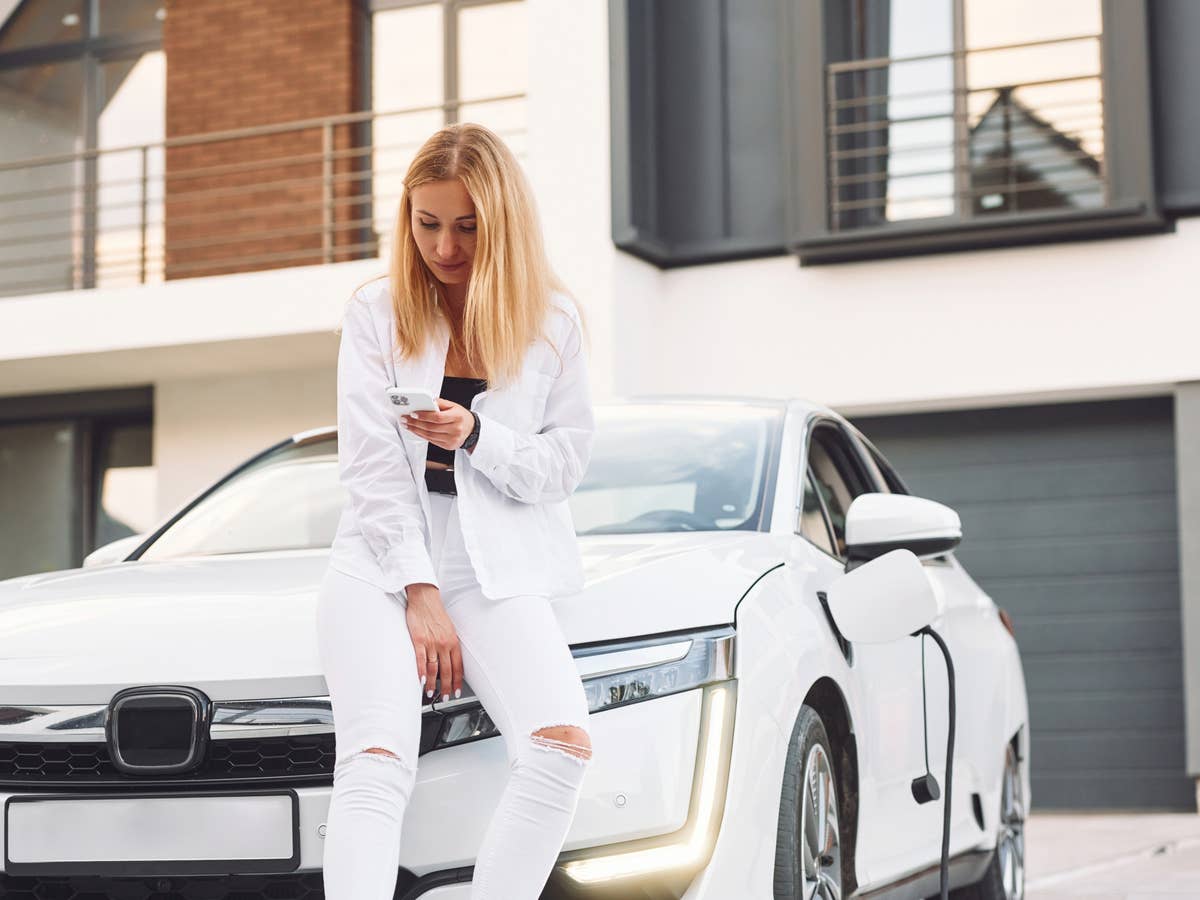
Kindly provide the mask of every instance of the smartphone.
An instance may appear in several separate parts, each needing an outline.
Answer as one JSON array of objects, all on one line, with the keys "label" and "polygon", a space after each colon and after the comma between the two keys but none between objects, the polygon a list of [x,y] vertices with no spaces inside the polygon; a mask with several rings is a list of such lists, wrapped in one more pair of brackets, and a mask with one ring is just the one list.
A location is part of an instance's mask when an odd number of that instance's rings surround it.
[{"label": "smartphone", "polygon": [[388,387],[386,391],[393,405],[398,406],[400,414],[407,414],[416,411],[434,411],[438,409],[437,401],[426,388],[420,387],[407,388],[401,387]]}]

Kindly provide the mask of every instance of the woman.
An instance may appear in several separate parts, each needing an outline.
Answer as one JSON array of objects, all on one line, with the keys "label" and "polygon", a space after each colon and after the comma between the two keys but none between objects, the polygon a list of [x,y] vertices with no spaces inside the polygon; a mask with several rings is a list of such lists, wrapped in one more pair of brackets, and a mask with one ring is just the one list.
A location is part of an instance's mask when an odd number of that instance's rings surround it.
[{"label": "woman", "polygon": [[[588,705],[574,660],[551,607],[550,599],[582,588],[582,567],[567,500],[584,475],[591,453],[594,427],[581,313],[548,266],[531,191],[511,151],[493,132],[472,123],[442,128],[423,145],[407,171],[394,236],[389,276],[358,288],[345,309],[338,363],[339,472],[348,494],[317,605],[318,644],[333,709],[337,752],[324,847],[324,877],[327,900],[381,900],[394,896],[402,821],[415,781],[423,702],[459,698],[464,679],[502,733],[510,765],[506,783],[476,856],[470,898],[534,899],[540,894],[565,840],[591,758]],[[385,389],[424,387],[437,399],[437,411],[398,415]]]}]

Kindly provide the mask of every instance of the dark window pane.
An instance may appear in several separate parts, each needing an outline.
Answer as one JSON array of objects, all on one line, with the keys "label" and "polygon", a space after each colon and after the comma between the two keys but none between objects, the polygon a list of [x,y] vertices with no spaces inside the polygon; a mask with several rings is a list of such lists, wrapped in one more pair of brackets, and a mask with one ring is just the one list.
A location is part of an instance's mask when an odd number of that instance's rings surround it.
[{"label": "dark window pane", "polygon": [[76,496],[75,462],[76,430],[70,422],[43,423],[0,426],[0,579],[73,567],[76,563],[72,543]]},{"label": "dark window pane", "polygon": [[845,518],[851,503],[856,496],[872,489],[865,476],[858,468],[851,450],[840,433],[831,427],[819,427],[814,430],[810,445],[808,460],[817,489],[821,494],[830,518],[835,544],[835,555],[845,557]]}]

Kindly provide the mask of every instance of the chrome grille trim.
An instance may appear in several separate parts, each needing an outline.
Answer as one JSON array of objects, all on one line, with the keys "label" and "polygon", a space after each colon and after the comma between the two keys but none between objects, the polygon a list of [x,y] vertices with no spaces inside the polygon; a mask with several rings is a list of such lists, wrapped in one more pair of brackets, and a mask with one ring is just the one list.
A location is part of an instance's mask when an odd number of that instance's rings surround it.
[{"label": "chrome grille trim", "polygon": [[[329,698],[325,696],[215,702],[210,737],[215,740],[266,738],[333,732],[333,717]],[[9,705],[0,706],[0,742],[85,742],[91,740],[101,743],[105,740],[104,722],[107,706],[102,704],[70,705]]]}]

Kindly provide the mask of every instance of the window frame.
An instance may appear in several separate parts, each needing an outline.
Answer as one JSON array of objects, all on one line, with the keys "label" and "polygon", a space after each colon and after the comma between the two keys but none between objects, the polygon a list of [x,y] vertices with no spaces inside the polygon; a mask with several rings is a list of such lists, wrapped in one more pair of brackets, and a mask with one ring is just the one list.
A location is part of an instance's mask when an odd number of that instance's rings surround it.
[{"label": "window frame", "polygon": [[804,500],[807,495],[808,484],[814,480],[811,467],[806,458],[804,468],[804,474],[801,480],[801,499],[796,518],[793,533],[807,542],[835,561],[843,562],[831,550],[835,546],[835,541],[829,514],[821,492],[814,487],[813,492],[816,498],[829,548],[823,546],[804,533],[802,524],[804,515],[803,504]]},{"label": "window frame", "polygon": [[[137,29],[122,33],[101,34],[99,30],[100,12],[95,0],[81,3],[81,37],[75,40],[28,46],[0,53],[0,72],[37,66],[79,63],[81,71],[80,130],[85,156],[79,164],[83,172],[71,189],[79,199],[82,221],[78,248],[73,251],[78,267],[78,281],[75,286],[84,289],[96,287],[98,266],[99,212],[99,156],[93,152],[99,150],[99,119],[103,111],[101,97],[104,64],[137,59],[149,53],[163,51],[162,28]],[[21,10],[19,4],[11,11],[15,14]]]},{"label": "window frame", "polygon": [[874,443],[855,427],[851,425],[850,430],[857,440],[860,450],[868,460],[878,470],[881,480],[877,478],[877,483],[881,488],[882,492],[907,495],[912,495],[911,491],[892,465]]},{"label": "window frame", "polygon": [[70,476],[72,484],[73,505],[69,514],[71,555],[76,567],[80,566],[87,555],[95,549],[95,524],[98,512],[97,473],[100,462],[97,437],[100,432],[120,426],[146,426],[151,428],[151,465],[158,465],[153,447],[154,407],[154,386],[103,389],[92,391],[18,395],[0,398],[0,426],[61,422],[74,430],[76,441]]},{"label": "window frame", "polygon": [[1105,164],[1109,177],[1109,204],[1099,209],[1039,211],[963,220],[917,219],[857,230],[834,232],[828,223],[825,93],[825,29],[824,2],[781,3],[780,35],[787,48],[783,95],[786,201],[786,245],[805,265],[948,251],[1161,232],[1171,228],[1159,206],[1155,182],[1147,0],[1100,0],[1103,29],[1101,41],[1101,88],[1104,99]]},{"label": "window frame", "polygon": [[373,82],[371,76],[371,55],[373,44],[374,16],[377,12],[425,6],[440,6],[442,10],[442,39],[443,45],[442,68],[442,85],[444,124],[449,125],[458,122],[459,109],[464,102],[459,89],[459,59],[458,14],[461,9],[508,3],[514,0],[368,0],[367,6],[369,29],[365,46],[368,57],[364,72],[369,88],[370,104],[373,108]]},{"label": "window frame", "polygon": [[[878,486],[869,468],[864,462],[853,431],[845,422],[820,412],[810,414],[807,418],[801,448],[802,465],[804,476],[800,478],[800,490],[796,506],[796,525],[803,510],[804,493],[811,466],[812,437],[818,429],[829,428],[845,442],[851,464],[857,468],[857,475],[866,489],[858,493],[873,492]],[[831,517],[819,489],[816,494],[821,506],[831,544],[837,550],[837,540]],[[829,555],[825,549],[814,543],[798,531],[793,531],[808,542]],[[831,557],[844,564],[848,559],[835,553]],[[852,493],[852,500],[859,495]],[[853,486],[847,485],[853,493]]]}]

